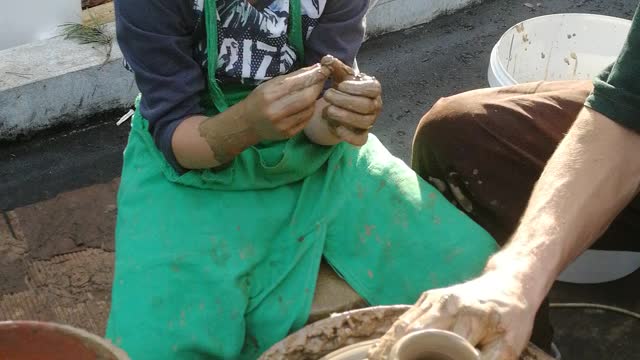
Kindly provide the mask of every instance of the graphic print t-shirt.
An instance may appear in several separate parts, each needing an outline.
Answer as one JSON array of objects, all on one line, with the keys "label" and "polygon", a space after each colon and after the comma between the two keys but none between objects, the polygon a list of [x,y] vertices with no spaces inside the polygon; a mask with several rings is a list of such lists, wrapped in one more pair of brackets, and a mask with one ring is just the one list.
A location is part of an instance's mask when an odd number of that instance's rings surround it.
[{"label": "graphic print t-shirt", "polygon": [[[217,2],[218,16],[218,41],[219,49],[217,78],[223,81],[240,81],[247,84],[256,84],[282,74],[289,72],[292,68],[296,60],[296,54],[288,42],[289,0],[275,0],[257,1],[253,4],[244,0],[221,0]],[[303,39],[307,39],[317,24],[326,4],[326,0],[303,0],[301,3]],[[195,55],[206,72],[206,33],[203,26],[198,26],[198,42]],[[202,0],[195,2],[196,17],[201,18]]]},{"label": "graphic print t-shirt", "polygon": [[[115,0],[117,38],[128,68],[133,71],[138,87],[143,95],[140,105],[141,114],[149,121],[149,127],[157,146],[176,169],[180,170],[171,147],[171,139],[176,128],[185,117],[203,113],[199,100],[207,93],[207,42],[203,11],[204,0]],[[296,54],[288,43],[289,0],[216,0],[219,50],[216,78],[223,82],[239,82],[253,86],[279,75],[290,72],[296,64]],[[364,38],[363,18],[368,7],[368,0],[301,0],[303,38],[305,42],[305,59],[299,59],[299,65],[316,64],[325,54],[332,54],[351,66]]]}]

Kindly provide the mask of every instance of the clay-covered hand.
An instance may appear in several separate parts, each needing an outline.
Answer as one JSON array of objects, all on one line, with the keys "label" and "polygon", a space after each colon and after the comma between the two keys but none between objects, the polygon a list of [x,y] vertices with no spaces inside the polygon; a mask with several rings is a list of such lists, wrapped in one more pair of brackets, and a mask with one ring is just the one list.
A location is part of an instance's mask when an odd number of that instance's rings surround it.
[{"label": "clay-covered hand", "polygon": [[316,100],[324,88],[324,84],[330,74],[330,69],[317,64],[285,75],[280,76],[263,83],[254,89],[242,103],[243,109],[243,116],[249,127],[259,140],[277,140],[289,138],[300,132],[306,125],[314,113]]},{"label": "clay-covered hand", "polygon": [[381,85],[375,78],[364,74],[355,74],[355,71],[336,58],[326,55],[321,61],[322,65],[331,69],[333,82],[333,88],[327,90],[323,98],[330,105],[324,108],[323,117],[338,137],[345,141],[360,147],[366,143],[369,129],[373,126],[382,109]]},{"label": "clay-covered hand", "polygon": [[408,333],[430,328],[452,331],[465,338],[480,350],[482,360],[515,360],[526,346],[530,337],[538,305],[529,305],[525,299],[523,284],[507,274],[488,273],[472,281],[447,288],[433,290],[425,292],[414,306],[401,317],[370,351],[368,359],[373,360],[387,359],[390,351],[395,342]]}]

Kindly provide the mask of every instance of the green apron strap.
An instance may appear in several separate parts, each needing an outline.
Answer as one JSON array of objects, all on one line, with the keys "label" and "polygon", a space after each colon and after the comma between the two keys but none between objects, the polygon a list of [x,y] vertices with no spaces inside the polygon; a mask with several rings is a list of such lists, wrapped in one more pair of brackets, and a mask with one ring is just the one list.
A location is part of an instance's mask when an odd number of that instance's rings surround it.
[{"label": "green apron strap", "polygon": [[304,62],[304,45],[302,27],[301,0],[289,0],[290,4],[289,31],[289,43],[293,48],[297,55],[298,62]]},{"label": "green apron strap", "polygon": [[[216,78],[217,62],[219,53],[218,42],[218,16],[216,0],[205,0],[204,9],[204,13],[207,36],[208,68],[209,97],[219,112],[223,112],[230,106],[220,85]],[[289,0],[290,9],[289,20],[289,44],[294,48],[299,62],[304,61],[304,44],[302,31],[301,0]]]},{"label": "green apron strap", "polygon": [[222,90],[219,85],[215,75],[217,70],[218,48],[218,33],[217,28],[218,14],[216,4],[216,0],[205,0],[204,9],[205,25],[207,34],[208,72],[209,96],[219,112],[223,112],[229,107]]}]

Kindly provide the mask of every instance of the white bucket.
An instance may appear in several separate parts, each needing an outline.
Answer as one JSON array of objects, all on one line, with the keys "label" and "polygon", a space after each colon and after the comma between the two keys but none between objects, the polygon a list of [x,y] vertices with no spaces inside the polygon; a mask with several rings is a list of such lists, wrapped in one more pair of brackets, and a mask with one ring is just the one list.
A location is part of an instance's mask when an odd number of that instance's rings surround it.
[{"label": "white bucket", "polygon": [[[614,62],[623,46],[630,28],[631,21],[607,16],[587,14],[557,14],[533,18],[522,22],[507,30],[492,50],[488,72],[488,80],[491,87],[497,87],[544,80],[590,80],[606,67]],[[578,258],[559,276],[558,280],[573,283],[599,283],[611,281],[621,278],[640,268],[640,253],[633,252],[589,250]]]},{"label": "white bucket", "polygon": [[630,28],[631,21],[608,16],[587,14],[557,14],[538,17],[526,20],[507,30],[494,47],[491,55],[488,76],[489,83],[492,87],[513,85],[521,83],[545,80],[590,80],[615,60],[623,46]]},{"label": "white bucket", "polygon": [[81,0],[50,0],[18,1],[12,0],[3,2],[0,14],[0,51],[8,48],[17,46],[31,42],[52,37],[58,35],[58,25],[68,22],[80,22],[82,17]]}]

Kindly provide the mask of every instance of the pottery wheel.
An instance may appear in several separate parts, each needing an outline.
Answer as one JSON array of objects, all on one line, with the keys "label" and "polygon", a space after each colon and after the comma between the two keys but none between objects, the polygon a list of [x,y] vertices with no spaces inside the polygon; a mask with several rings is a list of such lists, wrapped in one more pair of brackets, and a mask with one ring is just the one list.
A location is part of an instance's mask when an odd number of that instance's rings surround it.
[{"label": "pottery wheel", "polygon": [[[408,310],[410,306],[382,306],[366,308],[334,315],[328,318],[309,325],[296,332],[274,345],[261,356],[259,360],[278,360],[282,359],[299,360],[320,359],[324,356],[337,350],[366,341],[378,339],[389,329],[398,317]],[[551,356],[546,354],[531,344],[522,356],[520,360],[554,360]],[[354,358],[344,358],[344,360],[358,360]]]}]

